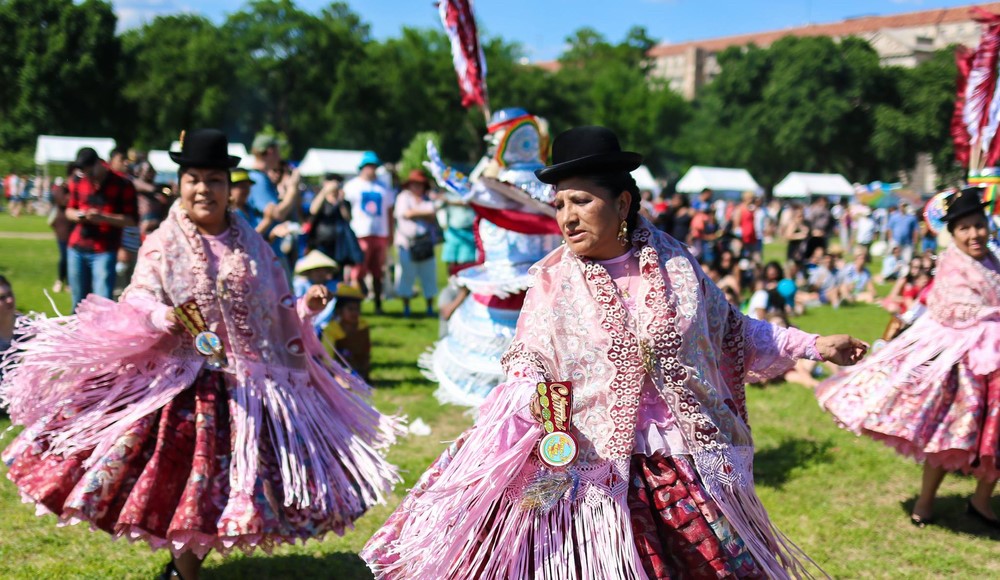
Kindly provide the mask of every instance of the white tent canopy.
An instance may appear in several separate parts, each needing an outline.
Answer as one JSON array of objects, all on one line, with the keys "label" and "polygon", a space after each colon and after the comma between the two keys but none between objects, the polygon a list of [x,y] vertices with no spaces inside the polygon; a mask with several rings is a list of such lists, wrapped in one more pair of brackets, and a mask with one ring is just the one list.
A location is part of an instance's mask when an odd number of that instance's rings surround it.
[{"label": "white tent canopy", "polygon": [[774,187],[773,192],[776,197],[790,198],[795,197],[806,197],[818,195],[827,196],[854,196],[854,187],[841,174],[821,174],[813,173],[791,172],[783,180]]},{"label": "white tent canopy", "polygon": [[300,174],[304,176],[317,176],[329,173],[336,173],[346,177],[358,174],[358,167],[364,153],[363,151],[324,149],[313,148],[308,150],[298,167]]},{"label": "white tent canopy", "polygon": [[159,174],[171,174],[176,173],[179,167],[169,156],[168,151],[162,150],[151,150],[147,152],[147,159],[153,168]]},{"label": "white tent canopy", "polygon": [[[240,158],[239,167],[246,169],[253,169],[253,158],[248,152],[245,146],[241,143],[229,143],[228,148],[229,155],[238,157]],[[176,152],[181,150],[181,145],[180,141],[174,141],[171,145],[170,151]],[[172,171],[177,172],[176,164]],[[161,170],[157,169],[158,173]],[[155,164],[152,165],[156,168]]]},{"label": "white tent canopy", "polygon": [[683,193],[698,193],[707,188],[719,193],[731,192],[736,193],[741,193],[745,191],[762,192],[761,188],[748,171],[744,169],[701,166],[692,166],[676,185],[676,191]]},{"label": "white tent canopy", "polygon": [[35,154],[35,164],[41,166],[52,163],[67,164],[75,160],[79,149],[86,147],[91,147],[104,159],[108,159],[117,142],[111,138],[80,137],[38,135]]},{"label": "white tent canopy", "polygon": [[658,195],[661,189],[659,185],[654,178],[650,171],[645,165],[642,165],[630,173],[635,180],[637,185],[640,190],[650,190],[655,196]]}]

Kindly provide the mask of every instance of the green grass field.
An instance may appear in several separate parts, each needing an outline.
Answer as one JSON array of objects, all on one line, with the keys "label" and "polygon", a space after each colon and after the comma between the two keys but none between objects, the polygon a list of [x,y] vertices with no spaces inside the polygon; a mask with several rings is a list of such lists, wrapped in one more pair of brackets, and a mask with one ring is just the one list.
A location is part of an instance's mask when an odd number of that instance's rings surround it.
[{"label": "green grass field", "polygon": [[[907,516],[918,491],[920,467],[878,444],[838,429],[830,417],[821,412],[811,392],[796,384],[748,388],[750,413],[757,444],[756,477],[760,496],[776,524],[831,575],[840,578],[1000,578],[999,535],[964,516],[964,504],[975,483],[968,477],[949,476],[942,487],[937,508],[939,524],[920,531],[909,524]],[[407,437],[390,452],[390,459],[404,470],[406,483],[398,488],[390,505],[374,509],[348,535],[276,550],[272,556],[257,551],[252,557],[210,555],[202,577],[210,579],[235,578],[371,578],[357,553],[435,456],[472,421],[461,408],[439,405],[431,394],[435,388],[420,375],[414,362],[437,336],[437,320],[400,318],[401,304],[391,300],[386,316],[368,316],[373,328],[375,402],[382,411],[423,418],[434,430],[429,437]],[[0,578],[153,578],[160,572],[169,555],[90,531],[84,526],[57,527],[53,516],[36,517],[32,506],[22,504],[12,483],[0,480]],[[23,240],[0,237],[0,273],[13,281],[21,310],[52,310],[41,289],[52,287],[57,253],[53,240]],[[881,334],[888,316],[876,306],[854,306],[837,309],[817,308],[794,322],[813,333],[849,332],[869,341]],[[12,219],[0,214],[0,232],[45,232],[43,218]],[[53,296],[60,311],[69,311],[68,293]],[[14,435],[7,431],[0,445],[5,445]],[[768,255],[778,255],[781,248],[769,248]],[[0,420],[1,431],[10,421]]]}]

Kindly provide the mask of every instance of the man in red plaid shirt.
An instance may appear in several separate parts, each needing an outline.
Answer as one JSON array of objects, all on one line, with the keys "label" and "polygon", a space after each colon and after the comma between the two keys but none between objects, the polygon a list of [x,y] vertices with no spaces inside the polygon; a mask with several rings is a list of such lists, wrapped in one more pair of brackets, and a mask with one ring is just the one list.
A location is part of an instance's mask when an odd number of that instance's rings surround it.
[{"label": "man in red plaid shirt", "polygon": [[74,165],[78,172],[69,184],[69,200],[66,213],[68,219],[74,224],[68,242],[68,274],[74,307],[91,292],[110,299],[115,285],[117,251],[121,244],[122,228],[135,226],[137,222],[137,202],[135,189],[128,180],[112,172],[93,149],[88,147],[79,151]]}]

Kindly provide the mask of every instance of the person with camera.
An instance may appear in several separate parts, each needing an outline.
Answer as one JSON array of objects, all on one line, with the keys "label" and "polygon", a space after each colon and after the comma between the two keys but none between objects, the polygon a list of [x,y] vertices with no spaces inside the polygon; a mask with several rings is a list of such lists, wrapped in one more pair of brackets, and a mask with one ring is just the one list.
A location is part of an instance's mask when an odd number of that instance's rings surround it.
[{"label": "person with camera", "polygon": [[67,257],[67,271],[71,288],[74,309],[88,294],[93,293],[110,299],[115,286],[117,252],[122,242],[122,229],[136,226],[138,217],[137,198],[134,186],[129,180],[113,172],[92,148],[86,147],[79,150],[74,166],[77,170],[77,176],[69,182],[69,199],[66,212],[67,219],[74,224],[69,237]]}]

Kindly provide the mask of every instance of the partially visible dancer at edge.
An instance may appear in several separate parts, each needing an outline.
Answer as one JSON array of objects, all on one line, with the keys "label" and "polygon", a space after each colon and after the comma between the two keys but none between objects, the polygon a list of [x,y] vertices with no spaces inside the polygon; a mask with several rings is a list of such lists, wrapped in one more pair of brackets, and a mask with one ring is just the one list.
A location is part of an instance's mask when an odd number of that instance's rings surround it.
[{"label": "partially visible dancer at edge", "polygon": [[1000,525],[990,501],[1000,473],[1000,359],[995,346],[1000,343],[1000,262],[987,248],[988,228],[980,188],[969,187],[944,199],[947,209],[943,218],[954,244],[939,256],[934,283],[927,299],[927,313],[866,362],[822,383],[816,392],[820,403],[843,427],[888,444],[902,454],[924,463],[921,490],[910,517],[915,526],[923,527],[933,521],[935,495],[947,471],[973,474],[978,484],[966,507],[970,516],[999,531]]},{"label": "partially visible dancer at edge", "polygon": [[274,253],[246,221],[227,210],[231,169],[237,164],[221,131],[205,129],[191,132],[171,157],[179,166],[180,198],[158,229],[143,243],[133,280],[118,303],[94,295],[81,302],[77,315],[50,319],[37,315],[19,326],[26,340],[16,338],[4,362],[0,396],[14,423],[26,427],[2,454],[20,494],[65,522],[80,520],[117,538],[141,539],[173,553],[162,577],[197,580],[204,557],[212,548],[228,554],[234,547],[246,552],[345,531],[373,505],[383,502],[399,476],[382,455],[399,430],[397,419],[379,414],[368,402],[370,387],[327,355],[311,326],[311,318],[332,299],[328,289],[316,285],[296,302]]},{"label": "partially visible dancer at edge", "polygon": [[[581,579],[670,578],[783,578],[807,573],[799,551],[775,530],[755,492],[752,473],[753,445],[745,408],[744,382],[767,379],[788,370],[801,357],[852,365],[864,354],[865,344],[845,335],[822,337],[749,319],[729,304],[683,245],[639,216],[639,190],[629,172],[641,164],[641,155],[621,150],[616,135],[604,127],[575,127],[555,139],[551,165],[536,172],[540,180],[555,185],[556,219],[566,242],[535,265],[514,341],[503,359],[508,381],[495,389],[480,409],[479,419],[431,467],[361,553],[378,578]],[[572,408],[554,411],[553,399],[541,396],[540,382],[572,381]],[[555,433],[560,444],[549,449],[542,443]],[[563,465],[556,470],[542,464],[542,457]]]},{"label": "partially visible dancer at edge", "polygon": [[[18,313],[16,306],[16,299],[12,285],[5,276],[0,275],[0,361],[2,361],[3,353],[10,348],[15,336],[16,325],[18,320],[22,315]],[[4,365],[0,365],[0,380],[2,380],[4,372]]]}]

